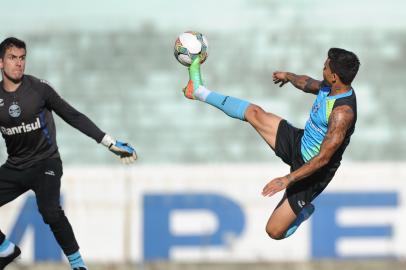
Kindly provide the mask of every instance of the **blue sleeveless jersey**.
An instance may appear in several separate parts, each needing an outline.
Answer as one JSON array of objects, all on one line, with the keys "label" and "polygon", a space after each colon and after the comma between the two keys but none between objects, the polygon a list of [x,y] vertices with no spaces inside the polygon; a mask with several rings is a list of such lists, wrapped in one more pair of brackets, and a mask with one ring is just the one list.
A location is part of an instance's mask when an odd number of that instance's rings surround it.
[{"label": "blue sleeveless jersey", "polygon": [[340,99],[354,95],[353,94],[353,89],[347,92],[339,95],[332,96],[328,96],[331,90],[331,87],[324,87],[320,89],[320,90],[310,112],[310,116],[305,126],[304,133],[301,140],[301,153],[304,161],[307,162],[319,153],[321,144],[323,141],[328,129],[328,125],[329,117],[332,111],[335,106],[337,100]]}]

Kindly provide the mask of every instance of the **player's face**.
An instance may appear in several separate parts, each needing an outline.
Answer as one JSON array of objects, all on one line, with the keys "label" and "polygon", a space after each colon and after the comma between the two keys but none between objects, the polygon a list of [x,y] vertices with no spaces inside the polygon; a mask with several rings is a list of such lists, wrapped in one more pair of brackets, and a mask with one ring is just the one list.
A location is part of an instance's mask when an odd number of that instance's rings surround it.
[{"label": "player's face", "polygon": [[326,82],[330,85],[332,85],[336,80],[335,73],[332,72],[329,63],[330,63],[330,59],[327,59],[324,64],[323,73],[323,77]]},{"label": "player's face", "polygon": [[22,48],[18,48],[14,46],[7,49],[3,58],[1,59],[0,57],[0,69],[2,69],[4,76],[11,80],[15,82],[20,82],[24,74],[25,68],[25,66],[26,50]]}]

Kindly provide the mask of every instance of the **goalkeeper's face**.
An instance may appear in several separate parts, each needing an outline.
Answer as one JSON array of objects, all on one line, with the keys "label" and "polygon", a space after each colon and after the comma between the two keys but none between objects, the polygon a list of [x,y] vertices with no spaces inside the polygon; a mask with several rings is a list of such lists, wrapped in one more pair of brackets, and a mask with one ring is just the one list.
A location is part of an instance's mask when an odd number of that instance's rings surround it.
[{"label": "goalkeeper's face", "polygon": [[20,82],[24,74],[25,69],[26,55],[26,50],[22,48],[18,48],[14,46],[7,48],[3,58],[0,58],[0,69],[2,70],[3,76],[12,81],[16,83]]}]

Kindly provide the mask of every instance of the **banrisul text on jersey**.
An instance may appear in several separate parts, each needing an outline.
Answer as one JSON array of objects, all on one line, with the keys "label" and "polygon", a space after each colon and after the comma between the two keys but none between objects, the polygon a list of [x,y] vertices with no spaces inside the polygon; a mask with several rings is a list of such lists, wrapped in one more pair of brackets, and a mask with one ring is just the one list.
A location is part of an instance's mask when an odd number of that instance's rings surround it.
[{"label": "banrisul text on jersey", "polygon": [[40,119],[38,116],[35,121],[35,122],[27,124],[23,122],[22,121],[21,125],[8,128],[1,126],[0,127],[1,133],[5,135],[14,135],[23,133],[27,133],[38,129],[41,128],[41,124]]}]

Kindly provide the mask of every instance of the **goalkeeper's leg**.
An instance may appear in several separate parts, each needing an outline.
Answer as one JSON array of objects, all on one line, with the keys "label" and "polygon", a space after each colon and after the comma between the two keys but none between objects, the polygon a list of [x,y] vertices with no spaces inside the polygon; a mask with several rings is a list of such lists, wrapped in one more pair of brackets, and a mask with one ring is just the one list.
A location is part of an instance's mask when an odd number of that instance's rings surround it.
[{"label": "goalkeeper's leg", "polygon": [[4,268],[18,257],[21,253],[20,248],[13,243],[6,239],[4,234],[0,231],[0,269],[4,269]]},{"label": "goalkeeper's leg", "polygon": [[282,118],[274,114],[266,112],[260,107],[254,104],[250,104],[249,102],[234,97],[222,95],[222,94],[207,89],[203,84],[200,71],[200,57],[198,56],[193,61],[189,69],[189,81],[187,85],[183,90],[185,97],[201,101],[209,104],[221,110],[230,117],[249,122],[257,131],[266,142],[270,145],[272,149],[275,149],[275,143],[278,126]]}]

